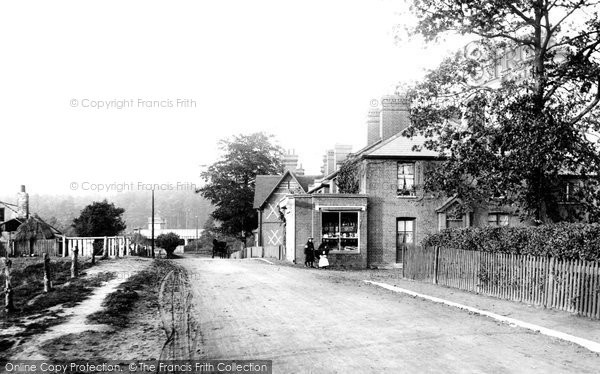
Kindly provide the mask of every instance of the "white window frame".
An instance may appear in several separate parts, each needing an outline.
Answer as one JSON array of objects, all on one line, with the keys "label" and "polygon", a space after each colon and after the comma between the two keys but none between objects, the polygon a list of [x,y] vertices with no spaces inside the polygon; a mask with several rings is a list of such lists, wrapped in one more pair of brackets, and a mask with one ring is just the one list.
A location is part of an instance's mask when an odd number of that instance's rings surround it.
[{"label": "white window frame", "polygon": [[[337,249],[330,249],[329,252],[331,254],[348,254],[348,255],[361,253],[361,235],[360,224],[361,220],[360,213],[361,210],[337,210],[321,209],[321,225],[320,229],[321,241],[324,239],[337,239],[338,244]],[[355,251],[340,250],[341,242],[342,239],[341,234],[341,215],[344,213],[355,213],[357,216],[357,233],[356,231],[357,239],[357,250]],[[339,236],[336,238],[323,238],[323,213],[338,213],[338,220]]]},{"label": "white window frame", "polygon": [[[510,226],[510,213],[504,212],[490,212],[488,213],[487,222],[487,226],[502,227],[506,227]],[[506,225],[500,225],[501,219],[500,221],[500,216],[506,216],[507,218]],[[495,224],[490,224],[490,216],[496,216]]]},{"label": "white window frame", "polygon": [[[396,164],[396,177],[397,189],[396,193],[399,198],[416,198],[416,162],[412,161],[398,161]],[[408,189],[402,188],[400,182],[400,168],[406,165],[410,165],[412,168],[412,188]],[[400,191],[408,191],[410,194],[401,194]],[[407,178],[405,176],[404,181],[405,182]],[[401,174],[404,175],[411,175],[409,174]]]}]

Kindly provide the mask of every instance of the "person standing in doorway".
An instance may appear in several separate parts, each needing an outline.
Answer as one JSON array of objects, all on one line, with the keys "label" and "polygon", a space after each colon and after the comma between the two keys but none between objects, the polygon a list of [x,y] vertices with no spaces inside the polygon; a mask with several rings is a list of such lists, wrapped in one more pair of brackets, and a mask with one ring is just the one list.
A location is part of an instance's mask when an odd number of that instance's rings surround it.
[{"label": "person standing in doorway", "polygon": [[305,266],[308,267],[314,267],[314,257],[315,251],[312,237],[309,237],[306,243],[304,248],[305,254]]}]

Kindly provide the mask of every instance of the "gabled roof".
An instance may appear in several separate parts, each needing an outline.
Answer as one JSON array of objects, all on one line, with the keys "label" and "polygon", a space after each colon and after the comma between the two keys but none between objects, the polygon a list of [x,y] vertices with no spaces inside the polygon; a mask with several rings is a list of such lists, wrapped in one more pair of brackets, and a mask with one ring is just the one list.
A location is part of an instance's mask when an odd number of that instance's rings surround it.
[{"label": "gabled roof", "polygon": [[[436,213],[442,213],[446,212],[456,204],[461,204],[464,202],[456,195],[452,196],[445,200],[445,201],[441,206],[436,209]],[[472,212],[473,210],[471,207],[467,206],[466,207],[462,207],[468,212]]]},{"label": "gabled roof", "polygon": [[442,213],[449,209],[455,203],[459,203],[459,205],[462,201],[455,195],[451,197],[450,197],[439,207],[436,210],[437,213]]},{"label": "gabled roof", "polygon": [[[371,148],[364,150],[360,156],[367,158],[405,157],[418,158],[439,158],[439,153],[428,149],[424,145],[427,139],[423,136],[417,135],[410,137],[403,136],[403,131],[381,142],[376,144]],[[420,147],[420,151],[412,150],[415,146]]]},{"label": "gabled roof", "polygon": [[259,175],[256,177],[254,201],[253,206],[254,209],[260,209],[266,201],[285,178],[289,175],[299,184],[303,192],[306,193],[309,185],[313,183],[317,176],[298,176],[288,170],[282,175]]},{"label": "gabled roof", "polygon": [[274,189],[279,183],[282,178],[280,175],[257,175],[255,183],[255,190],[253,208],[256,209],[260,208],[262,205],[268,198],[271,193]]},{"label": "gabled roof", "polygon": [[301,186],[303,188],[304,192],[308,191],[309,186],[314,183],[315,180],[321,177],[322,176],[305,176],[303,175],[301,176],[290,173],[296,177],[296,179]]}]

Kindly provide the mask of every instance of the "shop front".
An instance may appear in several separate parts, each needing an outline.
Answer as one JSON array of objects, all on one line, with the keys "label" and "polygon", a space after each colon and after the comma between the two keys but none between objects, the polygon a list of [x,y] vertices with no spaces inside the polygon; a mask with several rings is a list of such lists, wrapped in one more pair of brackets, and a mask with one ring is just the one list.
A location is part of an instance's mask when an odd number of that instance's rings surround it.
[{"label": "shop front", "polygon": [[290,195],[282,201],[280,206],[285,213],[287,234],[286,251],[289,255],[288,259],[297,263],[304,263],[304,247],[308,238],[312,237],[316,250],[323,243],[326,249],[331,267],[366,268],[367,264],[367,195],[349,194],[314,194],[312,195]]}]

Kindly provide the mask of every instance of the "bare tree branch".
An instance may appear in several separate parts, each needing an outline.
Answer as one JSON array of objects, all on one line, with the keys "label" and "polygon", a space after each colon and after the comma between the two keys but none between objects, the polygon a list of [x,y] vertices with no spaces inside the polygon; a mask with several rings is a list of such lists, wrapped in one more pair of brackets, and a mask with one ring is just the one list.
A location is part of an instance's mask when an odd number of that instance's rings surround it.
[{"label": "bare tree branch", "polygon": [[554,33],[561,24],[577,10],[581,8],[581,7],[585,2],[587,0],[581,0],[575,5],[573,5],[571,9],[551,28],[550,33]]},{"label": "bare tree branch", "polygon": [[511,3],[510,2],[509,6],[513,11],[516,14],[527,23],[531,25],[535,25],[535,20],[530,17],[529,17]]},{"label": "bare tree branch", "polygon": [[597,106],[600,101],[600,76],[597,81],[597,90],[596,94],[594,98],[590,104],[585,108],[576,116],[570,121],[570,124],[573,125],[580,121],[581,119]]}]

